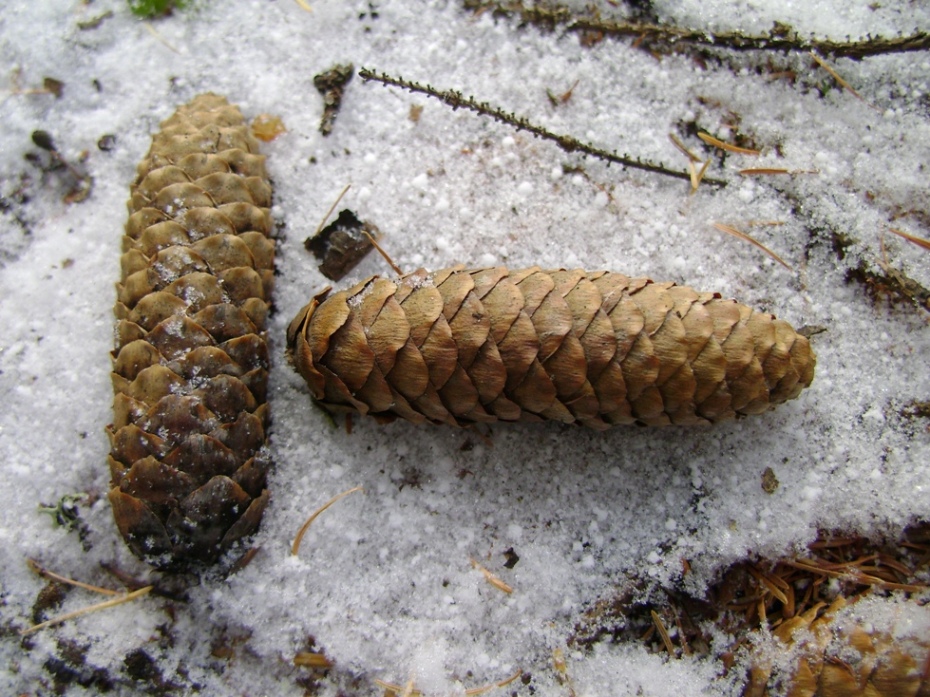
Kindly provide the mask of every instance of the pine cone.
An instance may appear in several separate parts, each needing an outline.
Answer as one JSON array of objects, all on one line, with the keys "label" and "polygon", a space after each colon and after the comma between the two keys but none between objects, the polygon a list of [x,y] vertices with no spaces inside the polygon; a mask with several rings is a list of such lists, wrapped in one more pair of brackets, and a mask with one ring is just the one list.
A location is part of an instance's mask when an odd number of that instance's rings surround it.
[{"label": "pine cone", "polygon": [[816,616],[824,605],[818,604],[805,613],[784,622],[773,633],[783,646],[798,650],[799,654],[788,676],[780,676],[772,669],[771,651],[759,650],[750,672],[750,680],[743,697],[767,697],[773,694],[784,694],[790,697],[930,697],[930,644],[925,637],[899,635],[894,637],[874,630],[870,625],[849,621],[837,621],[836,614],[847,604],[841,595],[821,616]]},{"label": "pine cone", "polygon": [[132,187],[117,304],[117,347],[113,354],[114,422],[110,427],[112,488],[109,495],[119,530],[135,554],[162,568],[181,568],[214,561],[229,545],[256,530],[269,496],[264,484],[269,463],[265,446],[267,370],[269,366],[265,330],[273,279],[274,243],[271,239],[271,189],[258,147],[238,109],[219,96],[204,93],[163,123]]},{"label": "pine cone", "polygon": [[301,310],[288,329],[288,356],[308,383],[313,397],[331,410],[461,425],[474,422],[554,420],[602,429],[618,424],[706,424],[764,411],[799,394],[813,379],[815,358],[808,341],[785,322],[714,294],[609,272],[486,269],[468,270],[456,267],[430,273],[420,270],[394,281],[374,276],[345,291],[330,294],[328,287]]}]

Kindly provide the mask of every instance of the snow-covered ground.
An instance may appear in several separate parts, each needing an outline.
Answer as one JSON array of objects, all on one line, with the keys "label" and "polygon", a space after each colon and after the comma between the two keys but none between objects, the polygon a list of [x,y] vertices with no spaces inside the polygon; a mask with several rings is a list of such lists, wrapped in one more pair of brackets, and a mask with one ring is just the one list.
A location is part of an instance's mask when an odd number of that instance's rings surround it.
[{"label": "snow-covered ground", "polygon": [[[888,232],[891,227],[930,238],[930,55],[919,52],[830,62],[863,98],[842,89],[807,53],[685,52],[657,57],[625,40],[594,41],[467,12],[459,2],[311,0],[312,13],[293,0],[200,1],[194,9],[145,24],[120,0],[7,0],[0,16],[0,196],[0,621],[0,692],[48,695],[56,675],[68,694],[135,693],[147,685],[211,695],[302,695],[312,677],[292,661],[298,651],[322,651],[335,665],[315,688],[322,694],[383,694],[375,680],[415,685],[428,695],[458,694],[523,673],[502,695],[727,694],[740,689],[713,658],[668,662],[637,644],[603,644],[583,653],[567,643],[586,609],[639,579],[699,595],[724,567],[749,555],[778,556],[802,550],[821,528],[890,536],[930,511],[930,440],[925,421],[902,416],[909,402],[930,400],[928,312],[905,302],[892,306],[846,275],[863,261],[879,273],[883,242],[889,266],[930,288],[930,254]],[[490,434],[357,419],[351,435],[312,407],[302,381],[283,360],[283,330],[296,311],[326,283],[303,244],[344,185],[352,183],[342,204],[379,227],[392,258],[404,269],[456,264],[604,268],[711,289],[775,313],[797,326],[820,327],[816,381],[799,399],[765,415],[709,429],[617,429],[605,434],[550,425],[495,427]],[[273,417],[272,502],[254,542],[261,550],[248,567],[229,578],[205,578],[182,602],[154,595],[20,639],[44,581],[27,569],[27,559],[88,583],[117,587],[104,562],[144,580],[149,573],[119,539],[106,498],[112,316],[128,185],[158,123],[204,90],[224,94],[249,116],[278,114],[289,131],[264,148],[274,184],[279,229],[270,403]],[[687,182],[587,160],[483,117],[354,77],[330,137],[318,133],[322,102],[312,76],[346,62],[474,95],[579,139],[683,169],[688,163],[667,136],[675,134],[729,185],[690,193]],[[663,0],[646,4],[664,24],[759,33],[781,21],[801,34],[837,39],[930,30],[930,6],[912,1]],[[65,204],[66,182],[26,161],[35,129],[49,132],[64,158],[76,163],[84,150],[94,189],[85,201]],[[90,494],[77,502],[86,540],[38,509],[69,494]],[[338,492],[364,486],[325,512],[310,529],[297,558],[288,547],[306,516]],[[762,149],[759,157],[720,153],[695,138],[695,128]],[[716,221],[748,232],[789,262],[787,270],[754,247],[712,227]],[[390,271],[377,255],[370,255],[347,280]],[[74,589],[55,612],[79,609],[100,597]],[[748,166],[817,172],[748,178],[737,171]],[[61,96],[31,92],[48,76],[63,82]],[[514,588],[510,595],[490,585],[473,559]],[[766,467],[781,483],[771,495],[760,484]],[[624,4],[603,2],[601,11],[623,16]],[[834,248],[837,237],[851,242],[843,259]],[[116,138],[109,151],[97,147],[105,134]]]}]

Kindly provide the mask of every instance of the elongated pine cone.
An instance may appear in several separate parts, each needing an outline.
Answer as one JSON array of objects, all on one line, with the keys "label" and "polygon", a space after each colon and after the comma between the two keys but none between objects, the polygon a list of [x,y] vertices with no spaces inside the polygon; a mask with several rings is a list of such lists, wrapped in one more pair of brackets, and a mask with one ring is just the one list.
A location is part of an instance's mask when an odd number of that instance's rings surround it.
[{"label": "elongated pine cone", "polygon": [[772,632],[780,643],[775,653],[782,654],[787,646],[797,654],[787,670],[773,670],[773,651],[757,651],[744,697],[769,697],[776,694],[791,697],[930,697],[930,637],[908,634],[906,630],[895,632],[895,636],[875,630],[871,625],[853,620],[838,620],[837,613],[845,607],[846,602],[841,595],[821,616],[816,616],[823,606],[818,604],[802,615],[790,618]]},{"label": "elongated pine cone", "polygon": [[439,423],[554,420],[602,429],[618,424],[706,424],[764,411],[799,394],[812,381],[816,359],[807,340],[784,321],[711,293],[699,293],[687,287],[608,272],[492,268],[471,270],[455,267],[430,273],[421,269],[396,281],[374,276],[345,291],[330,294],[328,287],[301,310],[288,329],[289,357],[309,385],[313,397],[329,409]]},{"label": "elongated pine cone", "polygon": [[229,545],[256,530],[269,497],[265,486],[268,461],[265,432],[268,416],[266,397],[268,358],[265,330],[273,279],[274,243],[271,239],[271,189],[257,141],[251,136],[239,110],[217,95],[203,94],[181,108],[161,126],[132,186],[117,303],[117,347],[113,354],[114,421],[110,428],[112,490],[108,493],[119,530],[134,553],[161,568],[184,568],[214,561]]}]

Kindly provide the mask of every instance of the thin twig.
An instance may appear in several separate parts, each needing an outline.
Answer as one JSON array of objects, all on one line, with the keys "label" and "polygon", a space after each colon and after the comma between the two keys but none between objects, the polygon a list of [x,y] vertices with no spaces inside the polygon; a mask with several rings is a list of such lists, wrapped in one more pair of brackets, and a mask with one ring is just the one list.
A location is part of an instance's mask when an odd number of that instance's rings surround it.
[{"label": "thin twig", "polygon": [[[505,111],[486,102],[480,102],[471,97],[466,97],[459,91],[438,89],[384,73],[378,73],[366,68],[361,68],[358,75],[368,82],[372,80],[436,98],[454,109],[464,108],[510,126],[518,130],[524,130],[536,137],[554,142],[563,150],[568,153],[580,152],[622,166],[690,181],[691,177],[689,173],[670,169],[662,165],[605,150],[581,141],[570,135],[556,134],[532,123],[527,119]],[[704,182],[721,187],[726,186],[726,181],[705,177]]]},{"label": "thin twig", "polygon": [[296,536],[293,543],[291,553],[293,555],[297,555],[303,537],[310,526],[317,517],[339,500],[352,493],[359,491],[363,491],[363,487],[359,486],[343,492],[333,497],[314,512],[310,516],[301,527]]},{"label": "thin twig", "polygon": [[44,622],[32,626],[19,632],[21,636],[24,636],[39,631],[48,627],[57,625],[77,617],[119,605],[136,599],[147,594],[153,590],[154,586],[150,585],[140,589],[100,603],[54,617]]},{"label": "thin twig", "polygon": [[538,4],[530,6],[520,1],[506,2],[499,0],[464,0],[465,8],[477,11],[491,9],[498,15],[517,17],[523,22],[550,29],[560,26],[566,31],[583,33],[594,32],[613,37],[633,37],[638,44],[646,40],[662,41],[672,44],[682,42],[740,51],[752,50],[782,52],[791,51],[813,51],[837,57],[862,58],[881,54],[929,50],[930,46],[930,34],[923,32],[891,38],[875,37],[853,41],[838,41],[813,37],[803,38],[785,27],[768,33],[753,35],[733,31],[712,33],[704,30],[620,20],[615,21],[577,15],[565,7]]}]

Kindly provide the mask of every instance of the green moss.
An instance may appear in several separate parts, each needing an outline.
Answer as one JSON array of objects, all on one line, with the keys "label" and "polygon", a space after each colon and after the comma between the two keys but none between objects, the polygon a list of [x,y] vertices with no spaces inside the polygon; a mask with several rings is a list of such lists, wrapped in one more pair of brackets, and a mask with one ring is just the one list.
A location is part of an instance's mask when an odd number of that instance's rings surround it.
[{"label": "green moss", "polygon": [[169,15],[175,9],[182,9],[189,5],[189,0],[127,0],[131,11],[136,16],[148,19]]}]

